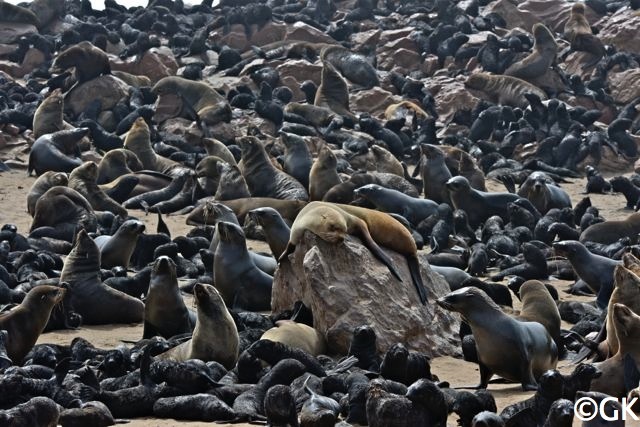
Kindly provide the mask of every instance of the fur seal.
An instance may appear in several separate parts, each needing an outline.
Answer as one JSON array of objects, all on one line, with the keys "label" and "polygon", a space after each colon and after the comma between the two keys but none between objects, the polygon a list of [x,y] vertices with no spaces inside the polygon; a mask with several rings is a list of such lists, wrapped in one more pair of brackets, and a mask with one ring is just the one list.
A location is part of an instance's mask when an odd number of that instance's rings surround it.
[{"label": "fur seal", "polygon": [[424,197],[433,200],[436,204],[445,203],[450,203],[450,199],[446,185],[447,181],[453,177],[445,163],[445,153],[437,146],[429,144],[420,144],[422,154],[425,156],[426,160],[421,163],[421,173],[423,181],[423,185]]},{"label": "fur seal", "polygon": [[3,1],[4,2],[0,2],[0,16],[2,16],[2,21],[7,22],[27,24],[33,25],[39,28],[40,23],[35,13],[30,10],[26,8]]},{"label": "fur seal", "polygon": [[255,220],[262,228],[267,242],[274,257],[277,259],[286,249],[290,234],[290,227],[285,223],[283,218],[274,208],[267,207],[250,210],[248,215]]},{"label": "fur seal", "polygon": [[63,120],[64,98],[60,89],[55,89],[50,95],[41,102],[35,112],[33,120],[33,134],[36,139],[44,135],[67,129]]},{"label": "fur seal", "polygon": [[269,310],[271,305],[271,294],[273,278],[258,268],[247,250],[245,237],[241,228],[237,224],[221,221],[216,226],[220,240],[215,251],[214,262],[214,282],[227,306],[253,311]]},{"label": "fur seal", "polygon": [[125,137],[124,148],[133,152],[138,158],[145,169],[160,172],[169,175],[171,171],[179,166],[177,162],[158,155],[152,150],[150,139],[150,129],[143,117],[139,117],[133,124],[131,128]]},{"label": "fur seal", "polygon": [[235,324],[221,296],[213,286],[197,282],[193,290],[194,296],[197,306],[197,321],[191,339],[157,356],[158,359],[164,359],[180,361],[185,361],[191,359],[199,359],[203,361],[215,361],[221,364],[227,369],[231,369],[235,366],[238,359],[239,337]]},{"label": "fur seal", "polygon": [[279,257],[280,262],[286,258],[295,248],[307,229],[326,241],[332,243],[341,243],[347,234],[357,235],[368,249],[382,262],[387,266],[392,274],[401,281],[400,275],[388,256],[380,248],[379,244],[398,253],[405,255],[414,285],[423,304],[427,302],[427,292],[424,287],[420,273],[416,244],[408,230],[399,222],[387,214],[369,209],[352,206],[315,201],[311,202],[300,211],[291,228],[291,234],[286,251]]},{"label": "fur seal", "polygon": [[594,58],[582,67],[587,68],[596,64],[606,53],[604,45],[593,33],[590,25],[585,15],[585,7],[583,3],[577,2],[572,5],[570,17],[565,24],[563,37],[571,43],[571,49],[575,51],[582,51],[590,53]]},{"label": "fur seal", "polygon": [[68,48],[56,56],[51,68],[53,72],[59,73],[73,67],[75,71],[75,78],[78,83],[86,82],[104,74],[111,74],[111,69],[107,53],[96,47],[90,42],[85,40]]},{"label": "fur seal", "polygon": [[20,305],[10,311],[0,315],[0,330],[7,330],[8,336],[5,342],[5,346],[8,357],[16,364],[21,364],[24,358],[31,350],[48,322],[51,313],[55,305],[61,302],[67,290],[56,286],[40,285],[30,290]]},{"label": "fur seal", "polygon": [[143,170],[143,165],[133,151],[122,148],[109,150],[103,157],[98,164],[98,175],[96,181],[98,185],[109,183],[124,175]]},{"label": "fur seal", "polygon": [[542,215],[545,215],[550,209],[555,208],[561,209],[567,207],[571,208],[572,206],[569,195],[562,189],[556,185],[546,173],[542,172],[532,172],[527,178],[518,190],[517,194],[522,197],[527,198]]},{"label": "fur seal", "polygon": [[100,211],[109,211],[124,218],[127,214],[127,210],[110,197],[105,194],[98,186],[96,182],[98,174],[98,165],[92,161],[88,161],[77,167],[70,173],[68,181],[68,186],[84,196],[94,209]]},{"label": "fur seal", "polygon": [[74,247],[65,260],[59,281],[69,282],[70,288],[65,299],[82,317],[85,324],[134,323],[142,321],[144,316],[144,304],[139,300],[107,286],[102,283],[100,277],[100,268],[101,262],[100,251],[95,243],[83,228],[77,234]]},{"label": "fur seal", "polygon": [[[175,76],[169,76],[161,79],[153,86],[152,93],[158,96],[158,100],[156,105],[161,105],[163,101],[163,97],[169,95],[177,95],[182,100],[183,104],[181,115],[183,116],[187,115],[192,116],[188,111],[196,112],[195,118],[199,125],[213,126],[221,122],[229,122],[231,119],[231,109],[227,100],[208,84],[203,82],[193,81]],[[169,117],[163,118],[156,115],[153,120],[160,122]]]},{"label": "fur seal", "polygon": [[518,195],[511,193],[492,193],[479,191],[472,188],[467,179],[461,176],[457,176],[449,179],[446,183],[454,208],[463,210],[467,213],[470,226],[474,229],[483,224],[490,217],[496,215],[501,217],[504,221],[508,221],[508,204],[514,202],[520,198]]},{"label": "fur seal", "polygon": [[195,322],[185,304],[179,290],[175,263],[168,256],[161,256],[156,259],[153,265],[149,287],[145,302],[143,340],[158,335],[168,339],[176,335],[192,332],[195,326]]},{"label": "fur seal", "polygon": [[379,210],[389,213],[395,213],[401,215],[414,225],[418,225],[421,221],[437,212],[438,204],[432,200],[411,197],[399,191],[386,188],[376,184],[368,184],[354,190],[354,194],[364,198],[373,204]]},{"label": "fur seal", "polygon": [[610,220],[605,222],[593,224],[583,231],[580,236],[580,242],[585,242],[589,241],[598,243],[607,244],[615,243],[620,239],[626,237],[633,239],[640,231],[640,212],[629,215],[625,220]]},{"label": "fur seal", "polygon": [[549,29],[543,24],[537,23],[532,27],[532,32],[535,40],[532,53],[525,58],[513,64],[505,70],[504,75],[515,77],[528,81],[543,76],[550,68],[555,59],[557,53],[558,47],[553,35]]},{"label": "fur seal", "polygon": [[[232,209],[240,223],[244,223],[247,213],[252,210],[263,207],[270,207],[276,210],[287,222],[293,222],[300,211],[307,203],[306,201],[296,200],[284,200],[266,197],[252,197],[242,199],[222,201],[220,203]],[[205,200],[205,202],[196,207],[187,217],[186,223],[191,225],[206,224],[215,224],[207,203],[212,200]]]},{"label": "fur seal", "polygon": [[242,160],[240,168],[250,190],[252,197],[271,197],[279,199],[292,200],[308,200],[308,194],[304,187],[294,178],[287,174],[275,168],[270,161],[266,152],[263,146],[257,138],[249,136],[239,138],[239,144],[242,151]]},{"label": "fur seal", "polygon": [[264,332],[260,339],[283,343],[291,347],[300,349],[313,356],[317,356],[326,352],[326,340],[323,335],[313,328],[307,325],[289,320],[276,321],[276,326]]},{"label": "fur seal", "polygon": [[482,291],[476,288],[466,287],[453,292],[437,300],[438,305],[447,310],[459,312],[470,325],[476,342],[481,376],[479,388],[486,388],[490,379],[494,373],[506,379],[521,383],[523,390],[537,390],[537,379],[545,372],[556,367],[558,353],[556,345],[544,326],[537,322],[522,322],[507,315]]},{"label": "fur seal", "polygon": [[323,66],[320,85],[318,88],[314,102],[314,106],[327,108],[331,111],[339,115],[348,117],[354,120],[355,116],[349,109],[349,96],[347,83],[331,63],[327,61],[322,61]]},{"label": "fur seal", "polygon": [[611,396],[620,398],[626,396],[626,391],[624,381],[624,359],[625,355],[629,355],[633,358],[637,366],[640,359],[640,349],[638,345],[638,337],[640,337],[640,316],[635,313],[625,305],[616,303],[611,307],[612,311],[611,316],[612,320],[613,330],[607,333],[615,333],[617,337],[619,345],[618,352],[613,356],[602,362],[594,364],[599,371],[603,372],[601,376],[592,380],[590,391],[605,393]]},{"label": "fur seal", "polygon": [[537,280],[530,280],[521,285],[520,292],[520,298],[522,302],[522,308],[517,318],[524,321],[537,322],[543,325],[549,334],[553,339],[560,355],[564,354],[564,342],[560,334],[561,324],[560,314],[556,304],[551,295],[543,283]]},{"label": "fur seal", "polygon": [[[623,304],[635,313],[640,312],[640,279],[637,275],[640,271],[628,268],[624,265],[617,265],[614,271],[614,281],[615,285],[609,301],[606,320],[606,332],[615,331],[613,315],[613,306],[616,304]],[[615,355],[619,349],[618,335],[614,333],[608,333],[606,338],[610,356]],[[625,257],[634,257],[629,254],[625,254]]]},{"label": "fur seal", "polygon": [[113,236],[99,236],[94,239],[101,253],[101,267],[108,269],[118,266],[128,268],[130,259],[136,245],[139,235],[145,231],[145,224],[137,220],[128,220],[121,224]]},{"label": "fur seal", "polygon": [[375,86],[379,86],[379,81],[376,70],[373,65],[368,62],[364,56],[351,50],[339,45],[325,46],[320,53],[320,57],[322,61],[326,61],[330,63],[345,77],[351,82],[365,89],[369,89]]},{"label": "fur seal", "polygon": [[209,155],[202,159],[196,166],[195,171],[195,175],[197,178],[199,187],[203,190],[206,195],[215,196],[220,179],[220,172],[218,166],[219,163],[224,163],[224,160],[216,156]]},{"label": "fur seal", "polygon": [[309,179],[311,167],[313,162],[305,139],[297,135],[280,131],[280,138],[285,146],[285,153],[283,159],[283,167],[284,171],[294,178],[308,190],[309,188]]},{"label": "fur seal", "polygon": [[29,156],[28,169],[29,176],[33,170],[38,176],[47,171],[70,172],[76,167],[82,164],[77,143],[88,134],[89,128],[77,128],[70,130],[63,130],[41,136],[33,143]]},{"label": "fur seal", "polygon": [[325,194],[336,185],[341,184],[341,179],[337,172],[337,160],[332,150],[325,144],[320,148],[317,159],[313,163],[310,170],[309,177],[309,200],[314,201],[322,200]]},{"label": "fur seal", "polygon": [[220,141],[216,139],[212,138],[202,138],[202,144],[206,151],[209,156],[213,156],[217,157],[230,164],[236,164],[236,160],[230,150]]},{"label": "fur seal", "polygon": [[0,410],[0,425],[20,427],[32,426],[53,427],[58,425],[60,414],[60,406],[53,400],[47,397],[42,396],[38,396],[32,398],[28,401],[6,410]]},{"label": "fur seal", "polygon": [[31,187],[27,196],[27,209],[29,214],[33,217],[35,213],[35,207],[37,202],[42,195],[51,188],[57,186],[66,186],[68,182],[68,177],[66,173],[61,172],[47,171],[38,177]]},{"label": "fur seal", "polygon": [[219,175],[219,181],[215,193],[215,199],[220,201],[229,200],[234,200],[252,196],[251,195],[247,183],[238,166],[234,164],[230,164],[222,162],[217,164],[217,167]]},{"label": "fur seal", "polygon": [[[68,187],[57,186],[49,189],[36,202],[30,233],[30,237],[40,237],[44,236],[53,237],[71,242],[79,225],[91,233],[97,230],[97,218],[89,202],[78,192]],[[41,233],[46,230],[46,234]]]},{"label": "fur seal", "polygon": [[518,78],[504,75],[493,75],[486,73],[475,73],[467,78],[465,85],[467,88],[484,92],[488,97],[490,101],[496,104],[507,105],[514,107],[525,108],[530,105],[524,95],[531,92],[542,100],[547,100],[546,93],[536,86]]}]

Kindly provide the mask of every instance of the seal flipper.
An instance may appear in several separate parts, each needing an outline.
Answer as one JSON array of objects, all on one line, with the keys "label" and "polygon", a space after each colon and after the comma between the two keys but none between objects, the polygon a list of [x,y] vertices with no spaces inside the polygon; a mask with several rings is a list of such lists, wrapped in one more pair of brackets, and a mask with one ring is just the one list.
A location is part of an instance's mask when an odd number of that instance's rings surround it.
[{"label": "seal flipper", "polygon": [[425,305],[428,300],[428,293],[424,286],[421,276],[419,262],[417,258],[412,256],[406,256],[407,261],[409,269],[411,274],[412,280],[416,288],[422,304]]},{"label": "seal flipper", "polygon": [[293,253],[295,249],[295,245],[290,242],[289,242],[285,250],[278,259],[278,263],[282,262],[283,260],[287,258],[289,254]]},{"label": "seal flipper", "polygon": [[372,253],[378,259],[387,266],[392,275],[402,282],[402,279],[389,256],[385,254],[378,244],[374,241],[369,232],[367,226],[365,222],[361,220],[356,222],[358,231],[361,238],[364,244]]},{"label": "seal flipper", "polygon": [[157,212],[158,217],[157,232],[159,234],[164,234],[171,238],[171,234],[166,223],[163,220],[161,212]]},{"label": "seal flipper", "polygon": [[[576,356],[571,362],[573,364],[577,364],[590,357],[595,353],[597,354],[597,350],[594,350],[584,343],[582,343],[585,344],[580,350]],[[607,333],[606,326],[606,322],[604,322],[598,334],[595,339],[590,342],[597,344],[602,342],[606,339]]]}]

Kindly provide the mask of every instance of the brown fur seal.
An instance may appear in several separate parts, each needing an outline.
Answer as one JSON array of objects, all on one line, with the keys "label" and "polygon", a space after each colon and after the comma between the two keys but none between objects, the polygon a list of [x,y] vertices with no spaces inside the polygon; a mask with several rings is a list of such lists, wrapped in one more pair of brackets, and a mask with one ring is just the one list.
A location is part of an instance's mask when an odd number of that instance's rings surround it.
[{"label": "brown fur seal", "polygon": [[105,184],[113,181],[123,175],[142,170],[143,166],[135,153],[129,150],[123,148],[121,149],[114,149],[107,152],[103,157],[98,165],[98,175],[96,181],[97,184]]},{"label": "brown fur seal", "polygon": [[100,278],[100,268],[101,262],[100,251],[94,241],[90,238],[85,230],[80,230],[76,237],[75,246],[65,260],[59,281],[69,282],[70,288],[65,298],[82,317],[85,324],[135,323],[142,322],[144,315],[144,304],[139,300],[103,284]]},{"label": "brown fur seal", "polygon": [[145,301],[145,311],[143,335],[143,340],[158,335],[167,339],[176,335],[192,332],[196,324],[185,304],[179,289],[175,263],[168,256],[160,256],[154,262],[149,285],[149,289]]},{"label": "brown fur seal", "polygon": [[82,83],[93,79],[101,75],[111,73],[111,68],[107,54],[102,50],[96,47],[90,41],[83,41],[68,48],[59,54],[52,63],[52,72],[62,72],[70,68],[74,68],[76,81]]},{"label": "brown fur seal", "polygon": [[118,266],[128,268],[131,256],[136,246],[138,236],[144,232],[145,228],[145,224],[137,220],[127,220],[120,226],[113,236],[99,236],[94,239],[101,253],[101,267],[108,269]]},{"label": "brown fur seal", "polygon": [[429,144],[421,144],[421,151],[424,156],[421,165],[421,173],[423,181],[423,185],[424,197],[432,200],[437,203],[450,203],[450,199],[446,184],[452,175],[445,162],[445,154],[439,147]]},{"label": "brown fur seal", "polygon": [[218,163],[225,163],[221,158],[213,155],[209,155],[204,158],[195,167],[196,176],[199,185],[206,195],[215,196],[220,179],[220,173],[218,169]]},{"label": "brown fur seal", "polygon": [[77,227],[80,226],[90,232],[96,231],[97,225],[97,219],[92,207],[86,199],[79,193],[73,189],[68,187],[57,186],[49,189],[37,201],[35,207],[32,224],[30,229],[31,237],[39,229],[48,229],[56,234],[54,236],[47,232],[48,237],[54,237],[72,242]]},{"label": "brown fur seal", "polygon": [[583,3],[576,2],[572,5],[571,14],[565,25],[563,37],[571,43],[571,49],[575,51],[582,51],[587,52],[593,55],[593,59],[582,67],[585,68],[595,65],[605,54],[605,49],[603,43],[592,32],[591,26],[585,16],[585,7]]},{"label": "brown fur seal", "polygon": [[331,149],[326,144],[320,148],[318,156],[311,168],[309,176],[309,195],[311,201],[315,201],[322,200],[325,194],[333,187],[341,183],[341,179],[337,172],[337,160]]},{"label": "brown fur seal", "polygon": [[547,99],[546,93],[539,88],[523,80],[514,77],[502,75],[493,75],[486,73],[474,73],[466,79],[465,86],[470,89],[479,90],[486,94],[491,102],[498,104],[511,106],[515,107],[526,108],[529,104],[524,95],[527,93],[533,93],[543,100]]},{"label": "brown fur seal", "polygon": [[404,169],[400,161],[390,152],[384,148],[380,146],[376,145],[372,145],[370,148],[374,156],[376,164],[376,169],[378,172],[389,173],[404,177]]},{"label": "brown fur seal", "polygon": [[161,79],[152,87],[152,92],[159,97],[156,105],[161,105],[163,95],[176,95],[180,97],[184,104],[181,113],[182,116],[191,115],[187,111],[194,111],[197,115],[196,120],[209,126],[213,126],[221,122],[229,122],[231,119],[231,108],[225,97],[219,94],[216,90],[206,83],[193,81],[175,76],[169,76]]},{"label": "brown fur seal", "polygon": [[210,138],[203,138],[202,143],[204,147],[207,152],[208,156],[215,156],[221,159],[230,164],[236,165],[236,161],[233,155],[225,145],[220,141],[216,139]]},{"label": "brown fur seal", "polygon": [[629,215],[625,220],[611,220],[604,222],[591,225],[580,234],[580,242],[592,241],[597,243],[608,244],[614,243],[624,237],[628,237],[632,239],[640,232],[640,212]]},{"label": "brown fur seal", "polygon": [[66,186],[68,182],[68,178],[67,173],[48,171],[38,177],[31,187],[27,196],[27,209],[29,214],[33,217],[35,213],[35,207],[38,200],[46,191],[55,186]]},{"label": "brown fur seal", "polygon": [[215,199],[220,201],[229,200],[233,200],[252,196],[251,195],[247,183],[238,166],[234,164],[222,163],[218,163],[217,167],[220,176],[218,185],[215,194]]},{"label": "brown fur seal", "polygon": [[615,333],[619,344],[618,352],[613,356],[602,362],[594,364],[599,371],[603,372],[601,376],[592,380],[590,390],[605,393],[611,396],[620,398],[626,396],[624,377],[624,358],[628,353],[636,362],[636,366],[640,365],[637,361],[640,361],[640,316],[635,313],[623,304],[614,304],[612,308],[612,316],[613,331],[607,333]]},{"label": "brown fur seal", "polygon": [[479,388],[486,388],[491,377],[495,374],[512,381],[521,383],[523,390],[536,390],[538,378],[545,372],[557,366],[557,348],[544,326],[537,322],[524,322],[513,318],[502,312],[499,306],[492,301],[484,291],[473,287],[464,287],[437,300],[438,305],[450,311],[457,311],[469,323],[476,343],[481,376]]},{"label": "brown fur seal", "polygon": [[197,283],[193,291],[197,307],[197,322],[191,339],[161,354],[156,358],[183,361],[194,359],[199,359],[205,362],[212,361],[217,361],[227,369],[231,369],[236,365],[239,349],[239,336],[235,324],[218,291],[211,285]]},{"label": "brown fur seal", "polygon": [[35,112],[33,122],[33,134],[35,138],[51,133],[66,129],[66,127],[63,118],[64,102],[64,98],[60,89],[55,89],[50,95],[41,102]]},{"label": "brown fur seal", "polygon": [[465,152],[462,153],[465,153],[460,156],[459,167],[459,171],[460,175],[466,178],[469,182],[472,188],[477,190],[486,192],[487,190],[485,180],[485,176],[481,169],[477,165],[473,158]]},{"label": "brown fur seal", "polygon": [[327,108],[337,114],[352,118],[356,117],[350,112],[349,105],[349,99],[348,86],[346,82],[331,63],[323,61],[322,77],[320,85],[317,90],[316,96],[313,105]]},{"label": "brown fur seal", "polygon": [[289,320],[276,321],[276,327],[269,329],[262,335],[260,339],[264,339],[285,344],[291,347],[300,349],[313,356],[317,356],[326,352],[326,340],[323,335],[313,328],[305,324],[299,323]]},{"label": "brown fur seal", "polygon": [[54,306],[62,300],[65,294],[65,289],[55,286],[41,285],[30,290],[21,304],[8,312],[0,314],[0,330],[8,330],[8,336],[5,344],[8,357],[17,365],[21,365],[24,358],[32,349],[47,323]]},{"label": "brown fur seal", "polygon": [[423,305],[427,300],[427,292],[424,286],[420,275],[416,244],[408,230],[395,219],[388,214],[369,209],[346,205],[315,201],[310,203],[302,209],[291,227],[291,235],[286,251],[279,257],[280,261],[287,258],[293,251],[307,229],[326,241],[332,243],[342,243],[347,234],[359,236],[364,244],[379,260],[385,264],[396,278],[400,279],[400,275],[388,256],[383,252],[379,245],[395,251],[402,254],[406,257],[413,282]]},{"label": "brown fur seal", "polygon": [[337,114],[328,107],[321,107],[321,106],[292,102],[285,105],[284,112],[301,116],[314,126],[318,127],[327,126]]},{"label": "brown fur seal", "polygon": [[386,120],[392,120],[401,118],[406,117],[410,111],[417,116],[424,118],[428,118],[429,116],[422,108],[413,102],[404,100],[399,103],[389,105],[386,109],[384,115]]},{"label": "brown fur seal", "polygon": [[28,169],[29,176],[34,170],[38,176],[47,171],[70,172],[82,163],[78,146],[78,142],[89,133],[89,128],[75,128],[77,129],[59,131],[41,136],[32,145],[29,156]]},{"label": "brown fur seal", "polygon": [[544,75],[550,68],[556,57],[558,46],[551,31],[544,25],[540,23],[536,23],[533,27],[532,32],[535,40],[532,53],[525,58],[511,65],[504,73],[505,75],[527,80],[535,79]]},{"label": "brown fur seal", "polygon": [[28,24],[33,25],[37,27],[40,25],[39,21],[36,15],[29,9],[6,2],[2,1],[0,4],[0,21],[6,22]]},{"label": "brown fur seal", "polygon": [[320,57],[323,62],[329,62],[345,77],[353,83],[363,88],[371,88],[379,85],[379,81],[375,67],[369,63],[363,55],[339,45],[325,46],[321,52]]},{"label": "brown fur seal", "polygon": [[89,161],[76,168],[70,173],[68,181],[68,186],[83,195],[90,203],[94,210],[101,211],[110,211],[116,215],[123,216],[127,216],[127,210],[114,200],[108,196],[100,189],[96,183],[98,172],[98,167],[95,162]]},{"label": "brown fur seal", "polygon": [[517,318],[524,321],[536,321],[543,325],[556,344],[560,354],[563,353],[564,344],[560,334],[561,324],[561,318],[556,304],[551,295],[542,282],[535,280],[527,280],[521,287],[519,292],[522,303],[522,308]]},{"label": "brown fur seal", "polygon": [[[292,200],[285,200],[270,198],[256,197],[224,201],[219,202],[232,209],[237,217],[240,223],[244,223],[245,217],[249,211],[262,207],[270,207],[278,211],[283,218],[289,222],[293,222],[300,211],[307,203],[306,201]],[[215,224],[215,220],[207,213],[207,203],[209,200],[206,201],[194,209],[187,217],[186,223],[190,225],[207,224]]]},{"label": "brown fur seal", "polygon": [[240,169],[247,183],[249,189],[253,197],[271,197],[279,199],[294,200],[308,200],[308,194],[304,187],[299,182],[289,175],[273,166],[264,147],[256,137],[249,136],[239,138],[239,144],[242,151],[242,161],[240,165]]},{"label": "brown fur seal", "polygon": [[175,169],[181,169],[180,165],[174,161],[156,154],[151,147],[150,134],[150,129],[143,117],[139,117],[133,124],[131,128],[125,137],[124,148],[133,152],[138,158],[145,169],[168,174]]},{"label": "brown fur seal", "polygon": [[[619,349],[618,337],[614,332],[613,306],[616,304],[623,304],[635,313],[640,313],[640,277],[635,272],[623,265],[617,265],[614,271],[614,284],[615,286],[610,298],[607,311],[606,323],[607,337],[607,344],[610,356],[615,355]],[[625,254],[624,257],[634,257],[630,254]]]}]

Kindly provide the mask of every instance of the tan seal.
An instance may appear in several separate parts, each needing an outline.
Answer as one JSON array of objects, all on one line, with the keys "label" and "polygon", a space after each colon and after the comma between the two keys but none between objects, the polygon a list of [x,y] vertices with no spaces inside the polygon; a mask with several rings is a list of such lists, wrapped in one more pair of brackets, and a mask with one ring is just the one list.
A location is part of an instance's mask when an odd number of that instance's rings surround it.
[{"label": "tan seal", "polygon": [[467,78],[465,85],[467,88],[481,91],[487,95],[490,101],[497,104],[513,106],[514,107],[526,108],[529,104],[524,95],[527,93],[533,93],[543,100],[547,99],[546,93],[536,86],[523,80],[514,77],[503,75],[494,75],[486,73],[475,73]]},{"label": "tan seal", "polygon": [[593,59],[582,66],[585,68],[595,65],[605,54],[605,49],[603,44],[598,37],[593,34],[591,27],[585,15],[585,7],[583,3],[575,2],[571,9],[571,14],[565,25],[564,30],[563,37],[571,43],[571,49],[577,51],[583,51],[592,54]]},{"label": "tan seal", "polygon": [[620,239],[626,237],[634,239],[640,231],[640,212],[631,214],[623,220],[611,220],[591,225],[581,233],[579,240],[582,242],[590,241],[598,243],[609,244],[616,242]]},{"label": "tan seal", "polygon": [[194,359],[199,359],[205,362],[216,361],[220,363],[227,369],[235,367],[238,358],[239,346],[239,336],[234,322],[221,296],[213,286],[205,284],[197,283],[193,291],[197,307],[197,322],[191,339],[161,354],[156,358],[183,361]]},{"label": "tan seal", "polygon": [[630,257],[637,261],[631,254],[624,254],[625,265],[617,265],[614,270],[614,288],[609,301],[608,305],[606,321],[607,335],[607,344],[610,356],[615,355],[619,349],[619,344],[617,335],[613,333],[614,329],[613,308],[614,304],[623,304],[635,313],[640,313],[640,278],[637,274],[640,272],[628,268],[628,258]]},{"label": "tan seal", "polygon": [[139,171],[143,169],[143,165],[138,158],[132,151],[123,148],[121,149],[114,149],[107,152],[100,161],[98,168],[97,185],[109,183],[124,175]]},{"label": "tan seal", "polygon": [[340,184],[341,180],[337,170],[337,161],[336,157],[330,148],[325,143],[319,150],[318,156],[311,168],[309,176],[309,195],[311,201],[320,201],[328,191],[336,185]]},{"label": "tan seal", "polygon": [[553,339],[560,353],[560,349],[564,349],[563,341],[560,334],[561,324],[561,320],[557,305],[542,282],[535,280],[527,280],[521,287],[519,292],[522,303],[522,308],[518,317],[521,320],[538,322],[544,326],[549,334]]},{"label": "tan seal", "polygon": [[374,156],[375,160],[376,169],[378,172],[389,173],[404,177],[404,169],[401,162],[386,149],[380,146],[376,145],[372,145],[370,148]]},{"label": "tan seal", "polygon": [[35,213],[35,207],[39,198],[51,188],[57,186],[66,186],[68,182],[68,177],[66,173],[60,172],[48,171],[39,176],[33,184],[30,189],[27,196],[27,209],[29,214],[33,217]]},{"label": "tan seal", "polygon": [[42,285],[33,288],[29,291],[22,303],[8,312],[0,314],[0,330],[7,330],[8,336],[5,344],[8,357],[17,365],[21,365],[24,358],[34,346],[47,323],[54,306],[62,300],[65,294],[65,289],[54,286]]},{"label": "tan seal", "polygon": [[126,135],[124,143],[124,148],[133,152],[138,158],[145,169],[168,174],[175,169],[181,169],[180,164],[172,160],[156,154],[151,145],[150,134],[150,129],[143,117],[139,117],[134,122],[131,128]]},{"label": "tan seal", "polygon": [[48,134],[62,130],[67,129],[63,120],[64,98],[60,89],[55,89],[49,96],[42,101],[36,110],[33,121],[33,134],[35,138]]},{"label": "tan seal", "polygon": [[94,210],[101,211],[109,211],[120,216],[127,216],[127,210],[114,200],[107,195],[103,190],[99,188],[96,182],[98,174],[98,165],[94,162],[88,161],[74,169],[69,176],[68,186],[83,195],[90,203]]},{"label": "tan seal", "polygon": [[312,327],[305,324],[299,323],[289,320],[276,321],[276,327],[266,330],[260,339],[264,339],[285,344],[291,347],[300,349],[313,356],[317,356],[326,352],[326,340],[323,335]]}]

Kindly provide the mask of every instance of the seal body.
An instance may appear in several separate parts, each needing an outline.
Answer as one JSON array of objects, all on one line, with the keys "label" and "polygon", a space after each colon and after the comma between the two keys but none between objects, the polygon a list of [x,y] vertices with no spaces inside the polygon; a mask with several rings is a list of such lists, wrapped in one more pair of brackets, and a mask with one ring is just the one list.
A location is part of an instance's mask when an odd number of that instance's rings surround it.
[{"label": "seal body", "polygon": [[38,177],[31,187],[27,196],[27,209],[30,215],[33,217],[35,213],[35,207],[38,200],[46,191],[55,186],[66,186],[68,182],[68,178],[67,173],[48,171]]},{"label": "seal body", "polygon": [[311,355],[317,356],[326,352],[326,340],[320,333],[313,328],[307,325],[288,320],[277,321],[275,327],[268,330],[262,335],[260,339],[264,339],[285,344],[291,347],[300,349]]},{"label": "seal body", "polygon": [[121,225],[113,236],[98,236],[95,240],[101,254],[101,267],[109,269],[118,266],[128,268],[130,259],[136,245],[139,236],[145,229],[144,223],[136,220],[127,220]]},{"label": "seal body", "polygon": [[556,56],[558,47],[551,32],[547,27],[540,23],[536,23],[533,27],[532,32],[535,40],[532,53],[528,56],[520,61],[510,66],[504,73],[506,75],[526,80],[535,79],[544,75],[550,68]]},{"label": "seal body", "polygon": [[536,86],[518,78],[504,75],[493,75],[486,73],[474,73],[465,81],[465,86],[470,89],[483,91],[493,103],[504,105],[508,105],[515,107],[526,108],[529,104],[524,95],[527,93],[533,93],[543,100],[547,99],[546,93]]},{"label": "seal body", "polygon": [[600,223],[593,224],[581,233],[579,241],[584,242],[588,241],[605,244],[609,244],[614,243],[620,239],[626,237],[633,239],[640,231],[640,213],[633,213],[623,220],[612,220]]},{"label": "seal body", "polygon": [[309,198],[311,201],[322,200],[325,194],[334,186],[342,182],[337,172],[337,159],[329,147],[324,144],[320,149],[317,159],[312,164],[309,175]]},{"label": "seal body", "polygon": [[41,136],[34,142],[29,155],[28,172],[30,175],[33,170],[38,176],[48,171],[65,172],[69,173],[76,167],[82,164],[80,157],[80,153],[77,144],[88,132],[88,128],[78,128],[70,130],[63,130]]},{"label": "seal body", "polygon": [[217,361],[227,369],[232,369],[237,363],[239,347],[239,336],[234,322],[221,296],[213,286],[197,283],[194,288],[194,296],[196,300],[198,309],[197,314],[197,322],[191,339],[161,354],[156,358],[180,361],[185,361],[191,359],[199,359],[203,361]]},{"label": "seal body", "polygon": [[93,79],[104,74],[110,74],[111,70],[107,53],[96,47],[90,41],[83,41],[68,48],[56,56],[52,66],[52,70],[60,72],[71,68],[75,68],[75,78],[78,83],[82,83]]},{"label": "seal body", "polygon": [[556,345],[544,326],[537,322],[522,322],[504,314],[496,304],[481,290],[471,287],[466,287],[448,294],[436,302],[447,310],[459,312],[471,327],[476,344],[481,375],[480,388],[486,388],[492,375],[497,374],[509,380],[521,383],[524,390],[537,390],[537,379],[545,372],[556,367],[558,353]]}]

